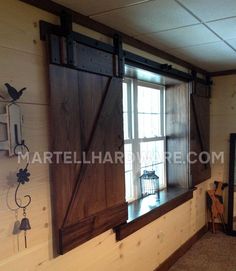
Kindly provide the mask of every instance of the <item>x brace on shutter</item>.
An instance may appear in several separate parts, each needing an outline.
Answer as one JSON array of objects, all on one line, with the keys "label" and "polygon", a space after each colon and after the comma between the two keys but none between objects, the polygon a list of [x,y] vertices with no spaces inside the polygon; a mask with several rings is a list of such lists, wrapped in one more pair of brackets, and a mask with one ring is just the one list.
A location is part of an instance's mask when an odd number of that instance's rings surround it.
[{"label": "x brace on shutter", "polygon": [[[190,93],[194,94],[198,94],[196,95],[202,97],[207,98],[211,98],[211,88],[210,88],[213,83],[213,82],[209,76],[206,76],[206,80],[205,80],[198,78],[197,79],[197,75],[196,71],[192,70],[191,75],[192,73],[193,82],[194,86],[193,84],[192,92]],[[198,83],[208,86],[208,88],[206,88],[206,93],[205,91],[204,95],[200,95],[200,94],[196,92],[197,84]]]},{"label": "x brace on shutter", "polygon": [[[192,81],[195,77],[191,74],[187,73],[175,69],[170,65],[156,62],[146,58],[137,55],[122,49],[122,37],[118,34],[114,35],[113,41],[113,45],[102,42],[76,32],[72,32],[72,17],[69,13],[63,12],[60,17],[61,19],[61,26],[51,24],[44,21],[40,21],[40,36],[42,41],[48,39],[50,46],[51,63],[71,68],[108,76],[114,76],[122,78],[124,75],[124,63],[130,64],[136,67],[145,69],[155,73],[188,82]],[[99,61],[94,63],[95,59],[98,59],[98,55],[95,49],[100,50],[99,56],[101,61],[107,60],[108,56],[112,54],[114,58],[112,63],[113,67],[113,74],[110,73],[103,69],[103,65],[99,65]],[[91,63],[84,63],[80,61],[84,59],[79,58],[78,53],[81,49],[81,55],[87,52],[91,57]],[[197,78],[198,81],[204,84],[209,84],[207,80]],[[102,56],[101,50],[103,54]]]}]

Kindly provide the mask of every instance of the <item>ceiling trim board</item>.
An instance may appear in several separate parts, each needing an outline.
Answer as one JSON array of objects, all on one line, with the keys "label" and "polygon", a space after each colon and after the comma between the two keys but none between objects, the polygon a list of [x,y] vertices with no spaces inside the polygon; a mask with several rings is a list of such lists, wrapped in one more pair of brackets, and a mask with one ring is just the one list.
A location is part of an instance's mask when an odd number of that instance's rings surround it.
[{"label": "ceiling trim board", "polygon": [[108,13],[112,13],[111,12],[123,9],[130,7],[136,6],[142,4],[147,3],[151,1],[154,1],[152,0],[142,0],[137,2],[136,2],[122,6],[111,9],[96,13],[88,14],[86,15],[89,17],[97,16],[100,15],[98,16],[104,15]]},{"label": "ceiling trim board", "polygon": [[222,76],[231,75],[235,75],[236,73],[236,69],[232,70],[218,71],[209,73],[209,76],[212,77]]},{"label": "ceiling trim board", "polygon": [[190,63],[159,49],[141,41],[121,32],[114,29],[110,27],[91,19],[87,16],[81,14],[54,2],[50,0],[18,0],[20,1],[34,6],[56,15],[59,17],[62,11],[66,11],[72,14],[73,20],[76,23],[100,33],[113,38],[114,34],[118,33],[122,36],[123,42],[138,49],[142,50],[159,57],[189,69],[194,70],[200,73],[207,74],[209,73],[205,70]]}]

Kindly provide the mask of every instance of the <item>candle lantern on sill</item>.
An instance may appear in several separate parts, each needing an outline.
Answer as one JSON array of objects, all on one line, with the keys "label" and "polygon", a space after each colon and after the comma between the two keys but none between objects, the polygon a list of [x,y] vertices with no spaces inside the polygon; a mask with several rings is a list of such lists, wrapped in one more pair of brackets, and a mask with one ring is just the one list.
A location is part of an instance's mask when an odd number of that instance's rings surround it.
[{"label": "candle lantern on sill", "polygon": [[143,197],[154,194],[157,194],[158,196],[158,200],[160,199],[159,190],[159,177],[156,175],[154,169],[153,171],[149,171],[145,170],[144,171],[142,176],[140,176],[141,195]]}]

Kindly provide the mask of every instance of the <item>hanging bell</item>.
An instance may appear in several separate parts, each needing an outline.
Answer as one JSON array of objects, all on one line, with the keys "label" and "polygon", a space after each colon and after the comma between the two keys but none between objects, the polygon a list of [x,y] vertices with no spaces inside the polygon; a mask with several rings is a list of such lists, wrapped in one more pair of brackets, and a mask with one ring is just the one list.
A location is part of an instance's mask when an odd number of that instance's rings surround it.
[{"label": "hanging bell", "polygon": [[24,217],[21,221],[19,229],[22,231],[24,231],[24,238],[25,244],[25,248],[27,248],[27,231],[31,229],[30,223],[28,218]]},{"label": "hanging bell", "polygon": [[31,228],[30,223],[28,218],[23,218],[21,221],[20,226],[20,230],[25,231],[32,229]]}]

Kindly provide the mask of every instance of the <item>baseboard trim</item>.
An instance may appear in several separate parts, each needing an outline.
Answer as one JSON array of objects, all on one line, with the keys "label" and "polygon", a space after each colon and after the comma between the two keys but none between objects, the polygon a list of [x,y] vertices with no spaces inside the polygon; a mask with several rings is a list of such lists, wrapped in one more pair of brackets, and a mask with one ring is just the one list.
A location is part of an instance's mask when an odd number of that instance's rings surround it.
[{"label": "baseboard trim", "polygon": [[189,250],[193,245],[195,243],[208,231],[208,227],[209,226],[205,225],[189,239],[179,248],[169,257],[154,270],[157,271],[165,271],[169,270],[172,265]]}]

